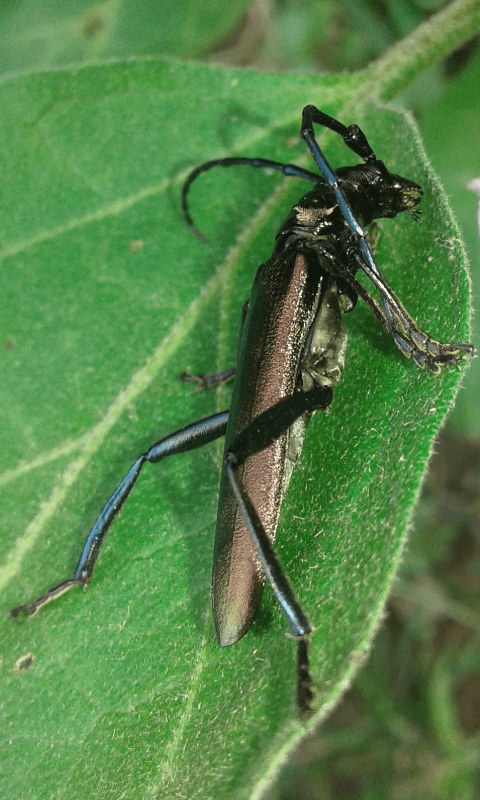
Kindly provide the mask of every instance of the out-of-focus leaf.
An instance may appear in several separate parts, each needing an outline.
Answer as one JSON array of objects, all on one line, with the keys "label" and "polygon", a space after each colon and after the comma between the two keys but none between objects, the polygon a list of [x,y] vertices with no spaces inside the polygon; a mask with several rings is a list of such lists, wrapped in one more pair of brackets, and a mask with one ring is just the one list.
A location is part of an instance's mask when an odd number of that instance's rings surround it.
[{"label": "out-of-focus leaf", "polygon": [[[480,176],[480,151],[479,142],[480,120],[480,105],[478,101],[478,87],[480,83],[480,56],[479,54],[458,78],[457,77],[430,108],[421,122],[421,129],[428,155],[442,182],[462,231],[470,262],[473,296],[480,297],[480,240],[477,221],[477,196],[467,187],[470,181]],[[476,359],[467,375],[464,388],[459,395],[451,421],[456,428],[466,434],[477,436],[480,432],[480,361]],[[473,340],[477,347],[480,340],[480,317],[473,315]]]},{"label": "out-of-focus leaf", "polygon": [[94,3],[83,0],[51,0],[47,3],[40,0],[14,0],[0,7],[0,72],[61,66],[110,57],[114,58],[148,55],[171,55],[177,57],[194,57],[209,51],[238,25],[248,5],[248,0],[236,0],[227,4],[218,1],[181,3],[176,0],[145,0],[140,4],[134,0],[110,0]]}]

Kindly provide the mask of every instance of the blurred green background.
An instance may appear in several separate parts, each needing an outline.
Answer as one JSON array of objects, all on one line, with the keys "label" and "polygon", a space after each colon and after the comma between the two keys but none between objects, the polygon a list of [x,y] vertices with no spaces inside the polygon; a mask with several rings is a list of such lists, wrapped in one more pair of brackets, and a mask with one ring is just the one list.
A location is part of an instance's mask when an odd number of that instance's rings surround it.
[{"label": "blurred green background", "polygon": [[[418,508],[407,554],[389,606],[389,614],[377,638],[369,662],[316,737],[311,737],[285,769],[275,790],[270,790],[264,800],[358,800],[445,798],[472,800],[480,796],[479,763],[480,755],[480,542],[479,505],[480,423],[479,404],[480,364],[478,358],[470,368],[455,408],[439,440]],[[444,5],[434,0],[259,0],[253,3],[212,1],[207,3],[151,2],[108,2],[93,4],[73,0],[49,3],[11,0],[0,7],[0,71],[5,75],[16,71],[54,68],[94,60],[162,55],[272,71],[342,72],[363,69]],[[474,299],[480,296],[480,244],[477,214],[478,197],[466,184],[480,177],[480,51],[478,36],[418,76],[394,102],[412,110],[418,122],[427,153],[447,192],[462,230],[470,260]],[[478,316],[474,321],[474,345],[480,345]]]}]

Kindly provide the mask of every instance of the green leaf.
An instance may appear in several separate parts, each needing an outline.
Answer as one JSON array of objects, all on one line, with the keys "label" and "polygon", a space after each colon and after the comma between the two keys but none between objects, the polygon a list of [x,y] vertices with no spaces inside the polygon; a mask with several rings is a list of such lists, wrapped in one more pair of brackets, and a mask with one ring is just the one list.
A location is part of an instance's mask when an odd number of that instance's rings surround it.
[{"label": "green leaf", "polygon": [[143,0],[141,6],[134,0],[107,0],[103,2],[86,2],[82,0],[47,0],[12,0],[0,7],[0,71],[7,71],[48,68],[76,64],[101,58],[114,58],[159,54],[180,57],[193,57],[208,52],[229,35],[240,23],[248,4],[247,0],[235,0],[226,4],[220,0],[211,0],[207,3],[199,2],[180,3],[175,0]]},{"label": "green leaf", "polygon": [[[275,234],[289,207],[309,188],[300,181],[245,168],[213,171],[201,177],[190,193],[191,210],[210,243],[207,247],[191,235],[180,216],[179,191],[188,169],[210,158],[239,153],[312,165],[298,136],[302,106],[310,101],[347,122],[357,121],[389,168],[421,183],[425,189],[423,222],[415,224],[408,217],[384,222],[377,259],[392,285],[425,330],[444,341],[468,339],[468,290],[458,233],[409,120],[396,111],[354,104],[361,78],[261,74],[171,63],[133,62],[19,77],[1,84],[2,228],[1,526],[3,609],[27,601],[73,572],[83,541],[100,508],[136,457],[161,435],[227,405],[229,389],[200,393],[177,381],[183,369],[205,372],[234,362],[240,311],[259,263],[270,255]],[[2,620],[2,796],[12,798],[258,798],[303,730],[294,713],[295,645],[285,634],[286,623],[267,588],[256,624],[238,644],[222,651],[215,642],[209,604],[210,571],[221,447],[212,446],[146,468],[105,542],[89,592],[72,591],[23,624]],[[302,457],[285,500],[278,537],[278,552],[315,628],[311,641],[319,720],[335,702],[366,655],[402,550],[406,528],[434,435],[454,397],[461,374],[453,369],[436,378],[405,361],[361,303],[347,319],[350,335],[347,365],[329,413],[317,413],[309,428]],[[333,167],[355,161],[338,138],[318,132]]]}]

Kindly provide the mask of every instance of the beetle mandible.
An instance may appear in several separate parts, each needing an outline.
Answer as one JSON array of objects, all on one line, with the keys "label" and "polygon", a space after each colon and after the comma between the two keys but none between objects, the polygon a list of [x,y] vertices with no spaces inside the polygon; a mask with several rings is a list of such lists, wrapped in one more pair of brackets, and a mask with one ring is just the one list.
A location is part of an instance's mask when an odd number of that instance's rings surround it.
[{"label": "beetle mandible", "polygon": [[[161,439],[138,458],[105,505],[87,537],[73,576],[57,585],[33,601],[12,609],[12,615],[36,613],[41,607],[78,584],[85,588],[91,580],[98,554],[110,526],[136,482],[145,461],[156,463],[166,456],[192,450],[224,435],[225,441],[212,574],[212,607],[219,645],[232,645],[247,632],[258,610],[265,580],[270,584],[297,643],[297,701],[300,714],[305,717],[311,713],[312,690],[308,654],[310,623],[277,557],[274,546],[282,500],[301,450],[307,421],[316,410],[329,407],[344,366],[347,340],[344,315],[353,309],[359,296],[365,301],[402,353],[418,366],[437,374],[443,366],[454,366],[475,352],[471,343],[441,344],[421,331],[388,284],[376,264],[366,229],[377,218],[392,218],[405,210],[418,221],[422,190],[418,184],[390,172],[374,152],[358,125],[346,126],[310,104],[303,109],[301,133],[321,174],[292,165],[259,158],[232,157],[206,162],[191,172],[182,189],[182,205],[187,222],[196,231],[187,206],[187,192],[198,175],[216,166],[229,167],[237,165],[271,169],[315,183],[314,187],[293,207],[276,236],[273,256],[258,268],[248,302],[244,306],[239,337],[236,369],[218,375],[189,377],[206,386],[235,375],[230,409],[199,420]],[[364,163],[332,170],[316,140],[313,128],[314,122],[336,133]],[[355,277],[361,268],[379,293],[380,304]]]}]

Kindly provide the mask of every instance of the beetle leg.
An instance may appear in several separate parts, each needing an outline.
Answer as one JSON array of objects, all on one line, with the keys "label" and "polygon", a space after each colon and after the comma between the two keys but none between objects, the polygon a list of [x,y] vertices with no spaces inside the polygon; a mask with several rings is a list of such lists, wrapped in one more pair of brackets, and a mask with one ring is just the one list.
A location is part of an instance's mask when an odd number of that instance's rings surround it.
[{"label": "beetle leg", "polygon": [[238,434],[225,454],[225,464],[230,484],[248,530],[256,549],[267,579],[288,622],[294,637],[298,640],[297,663],[297,694],[299,709],[303,716],[308,716],[311,697],[311,682],[308,666],[308,644],[306,638],[311,631],[311,626],[278,559],[275,550],[253,505],[237,473],[238,467],[250,456],[266,447],[288,428],[302,415],[330,405],[333,395],[332,388],[322,387],[306,392],[296,392],[260,414]]},{"label": "beetle leg", "polygon": [[73,577],[53,587],[30,603],[18,606],[11,610],[11,615],[15,617],[20,614],[33,615],[43,606],[60,596],[74,586],[81,585],[85,588],[91,580],[98,554],[110,526],[132,489],[145,462],[155,463],[167,456],[184,452],[198,448],[224,435],[228,418],[228,410],[197,421],[164,437],[149,448],[147,452],[138,457],[127,474],[115,490],[97,518],[86,540]]},{"label": "beetle leg", "polygon": [[316,246],[316,252],[323,268],[337,280],[341,279],[367,304],[379,321],[387,334],[391,336],[399,350],[419,367],[427,369],[437,375],[443,366],[457,366],[465,356],[474,356],[474,346],[467,343],[440,343],[421,330],[393,291],[378,267],[373,271],[370,266],[364,263],[358,250],[354,247],[349,248],[346,255],[348,260],[356,260],[380,294],[382,306],[358,280],[348,268],[338,268],[343,262],[336,249],[327,242],[318,242]]},{"label": "beetle leg", "polygon": [[312,706],[313,696],[313,683],[310,672],[308,640],[304,638],[298,640],[297,657],[297,705],[300,715],[304,719],[308,719],[313,712]]},{"label": "beetle leg", "polygon": [[205,374],[191,375],[187,372],[183,372],[179,377],[182,382],[194,382],[197,384],[196,389],[201,390],[215,386],[224,383],[233,379],[235,374],[235,367],[232,367],[217,373],[209,373]]},{"label": "beetle leg", "polygon": [[434,373],[439,373],[442,367],[446,365],[453,366],[458,365],[465,356],[474,356],[474,346],[467,343],[441,343],[435,340],[421,330],[390,287],[386,279],[378,269],[374,272],[362,261],[360,255],[354,250],[353,255],[360,263],[365,272],[379,292],[382,302],[382,307],[353,275],[347,271],[342,272],[342,278],[358,293],[371,309],[382,325],[386,333],[392,336],[396,345],[405,356],[412,359],[417,366],[428,369]]},{"label": "beetle leg", "polygon": [[347,146],[366,163],[377,161],[375,154],[362,130],[355,124],[348,126],[343,125],[341,122],[321,111],[313,105],[308,105],[303,109],[302,116],[302,120],[301,137],[306,139],[305,133],[310,133],[313,137],[313,124],[314,122],[327,128],[340,135]]},{"label": "beetle leg", "polygon": [[[212,373],[193,375],[185,372],[180,375],[181,382],[197,382],[196,390],[201,390],[215,386],[233,379],[237,368],[233,367],[216,373]],[[238,341],[240,342],[242,338],[246,317],[249,305],[249,300],[247,300],[242,307],[240,328],[239,332]]]}]

